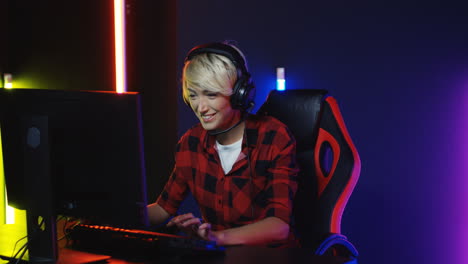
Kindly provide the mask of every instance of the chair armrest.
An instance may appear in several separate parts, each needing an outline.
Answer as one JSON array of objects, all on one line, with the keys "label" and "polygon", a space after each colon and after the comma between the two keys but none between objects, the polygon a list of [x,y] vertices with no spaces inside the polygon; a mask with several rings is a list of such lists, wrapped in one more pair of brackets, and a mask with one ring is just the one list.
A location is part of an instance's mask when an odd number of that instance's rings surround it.
[{"label": "chair armrest", "polygon": [[327,253],[331,253],[335,255],[346,257],[356,258],[358,255],[358,251],[351,242],[349,242],[346,236],[339,234],[331,234],[325,239],[324,239],[315,252],[316,255],[324,255]]}]

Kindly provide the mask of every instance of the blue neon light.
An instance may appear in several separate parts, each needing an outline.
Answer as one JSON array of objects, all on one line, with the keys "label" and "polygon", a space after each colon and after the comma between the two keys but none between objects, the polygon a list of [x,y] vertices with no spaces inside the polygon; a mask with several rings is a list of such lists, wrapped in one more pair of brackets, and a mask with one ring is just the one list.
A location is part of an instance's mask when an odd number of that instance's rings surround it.
[{"label": "blue neon light", "polygon": [[286,84],[285,79],[277,79],[277,90],[282,91],[284,91],[286,88]]}]

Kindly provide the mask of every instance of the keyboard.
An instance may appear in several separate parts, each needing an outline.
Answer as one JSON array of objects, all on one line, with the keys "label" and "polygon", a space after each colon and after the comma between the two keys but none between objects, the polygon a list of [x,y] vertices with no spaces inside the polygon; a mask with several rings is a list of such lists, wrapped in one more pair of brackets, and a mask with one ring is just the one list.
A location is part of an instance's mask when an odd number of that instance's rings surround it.
[{"label": "keyboard", "polygon": [[80,224],[68,229],[67,228],[68,237],[72,245],[71,247],[75,249],[126,258],[151,259],[155,257],[168,256],[180,256],[215,255],[224,254],[224,247],[217,246],[214,242],[191,238],[182,236],[135,229],[127,229],[109,226]]}]

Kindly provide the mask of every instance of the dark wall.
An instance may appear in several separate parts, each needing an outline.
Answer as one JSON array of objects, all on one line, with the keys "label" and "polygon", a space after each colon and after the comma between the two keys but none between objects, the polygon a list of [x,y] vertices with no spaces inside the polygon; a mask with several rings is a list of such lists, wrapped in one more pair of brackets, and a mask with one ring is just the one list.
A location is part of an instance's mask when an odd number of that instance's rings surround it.
[{"label": "dark wall", "polygon": [[[3,52],[0,56],[0,87],[3,87],[3,73],[5,73],[5,69],[7,68],[8,54],[8,52]],[[6,12],[5,15],[0,16],[0,26],[3,28],[8,28],[9,26],[8,12]],[[0,41],[0,51],[7,51],[8,49],[8,42],[3,40],[4,41]],[[0,7],[5,8],[3,9],[8,10],[8,1],[6,0],[0,0]]]},{"label": "dark wall", "polygon": [[8,71],[13,72],[15,87],[32,88],[63,89],[84,90],[114,90],[114,76],[113,19],[112,1],[92,1],[88,0],[80,1],[71,4],[56,0],[38,1],[26,1],[8,1],[9,26],[6,40],[9,44]]},{"label": "dark wall", "polygon": [[[468,244],[466,223],[468,219],[467,173],[468,119],[468,86],[468,4],[462,1],[314,1],[297,0],[287,1],[208,0],[192,1],[180,0],[178,11],[178,51],[179,75],[184,55],[192,46],[210,41],[236,40],[247,56],[251,72],[258,88],[257,107],[263,102],[268,92],[275,87],[275,66],[286,67],[287,89],[305,88],[326,89],[337,98],[350,133],[362,159],[361,177],[344,213],[341,230],[360,249],[360,263],[464,263],[468,260],[462,248]],[[179,135],[197,120],[190,111],[179,99]]]},{"label": "dark wall", "polygon": [[176,32],[176,1],[170,0],[161,1],[145,0],[127,0],[128,24],[127,36],[128,46],[127,52],[128,66],[129,89],[142,92],[146,152],[148,197],[150,202],[154,202],[167,180],[174,164],[174,152],[177,141],[177,84],[176,43],[177,39]]},{"label": "dark wall", "polygon": [[[0,18],[2,29],[0,36],[0,73],[12,73],[15,88],[28,88],[74,90],[115,90],[115,79],[113,0],[87,0],[73,1],[47,0],[43,1],[25,0],[21,1],[11,0],[1,0],[0,5],[3,14]],[[149,201],[153,201],[162,188],[172,168],[173,162],[173,151],[177,138],[177,110],[175,102],[177,94],[176,67],[176,1],[126,0],[128,91],[135,91],[141,93],[142,99],[148,194]]]}]

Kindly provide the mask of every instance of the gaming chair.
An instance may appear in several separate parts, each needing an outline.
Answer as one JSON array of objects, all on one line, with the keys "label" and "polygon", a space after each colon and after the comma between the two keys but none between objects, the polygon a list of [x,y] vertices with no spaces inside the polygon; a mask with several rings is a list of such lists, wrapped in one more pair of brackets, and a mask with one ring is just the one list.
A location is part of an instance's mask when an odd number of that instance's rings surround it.
[{"label": "gaming chair", "polygon": [[294,202],[293,217],[293,224],[303,248],[312,248],[317,255],[336,255],[356,258],[358,254],[356,249],[341,232],[340,228],[343,211],[359,177],[361,164],[358,153],[349,135],[335,99],[327,94],[326,90],[301,89],[301,90],[271,91],[266,101],[258,110],[257,114],[274,116],[287,125],[293,134],[297,143],[297,159],[300,169],[298,177],[299,184]]}]

